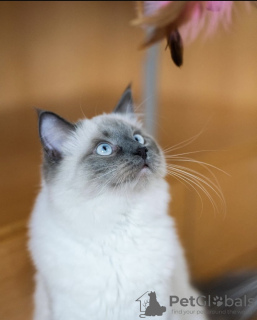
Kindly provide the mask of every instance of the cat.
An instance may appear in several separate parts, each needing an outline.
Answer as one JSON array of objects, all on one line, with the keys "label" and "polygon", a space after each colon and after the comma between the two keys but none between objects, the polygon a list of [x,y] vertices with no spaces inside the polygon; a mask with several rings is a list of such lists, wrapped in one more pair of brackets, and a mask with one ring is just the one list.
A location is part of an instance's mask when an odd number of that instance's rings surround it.
[{"label": "cat", "polygon": [[34,320],[133,320],[139,317],[138,304],[134,301],[142,292],[154,290],[167,310],[160,318],[176,320],[189,319],[205,320],[202,307],[194,307],[195,314],[185,315],[173,314],[169,302],[170,295],[175,294],[181,297],[198,296],[198,292],[190,285],[189,276],[183,250],[179,242],[172,217],[168,213],[168,206],[170,198],[169,187],[165,180],[166,166],[163,151],[154,139],[144,130],[135,113],[131,89],[129,86],[124,92],[113,113],[100,115],[90,119],[81,120],[74,124],[49,111],[38,110],[40,140],[43,148],[42,187],[35,204],[29,226],[29,248],[36,270],[35,279],[36,283]]}]

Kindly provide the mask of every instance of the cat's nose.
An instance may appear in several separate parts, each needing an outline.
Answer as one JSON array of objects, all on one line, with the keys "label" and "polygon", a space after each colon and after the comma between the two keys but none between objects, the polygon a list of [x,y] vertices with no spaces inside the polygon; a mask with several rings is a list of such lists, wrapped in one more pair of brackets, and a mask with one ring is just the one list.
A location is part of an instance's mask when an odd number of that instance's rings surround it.
[{"label": "cat's nose", "polygon": [[141,156],[144,160],[147,158],[147,154],[148,150],[146,147],[139,147],[134,154],[137,155]]}]

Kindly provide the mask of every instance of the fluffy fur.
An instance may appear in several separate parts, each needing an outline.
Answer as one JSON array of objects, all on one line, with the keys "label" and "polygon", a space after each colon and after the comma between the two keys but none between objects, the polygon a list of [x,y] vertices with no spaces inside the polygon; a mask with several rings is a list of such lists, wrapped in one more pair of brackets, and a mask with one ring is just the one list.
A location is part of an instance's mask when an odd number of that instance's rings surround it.
[{"label": "fluffy fur", "polygon": [[[39,112],[39,129],[44,152],[42,187],[35,204],[30,224],[30,237],[29,246],[36,269],[35,313],[34,320],[98,320],[102,319],[117,320],[130,320],[139,318],[139,305],[135,300],[146,291],[155,291],[162,306],[166,306],[167,310],[159,319],[206,319],[196,313],[198,308],[194,308],[195,316],[173,315],[169,302],[169,296],[175,294],[181,297],[198,296],[197,292],[190,286],[188,273],[182,249],[179,243],[172,218],[168,214],[168,204],[170,199],[169,188],[164,178],[166,170],[164,157],[159,146],[143,129],[132,112],[131,90],[127,88],[114,113],[101,115],[94,118],[80,121],[75,125],[71,124],[50,112]],[[112,144],[113,154],[105,157],[95,153],[100,140]],[[133,136],[136,132],[144,137],[144,145],[147,149],[147,158],[143,159],[137,151],[140,146]],[[96,171],[98,162],[100,174]],[[142,167],[145,162],[148,167]]]}]

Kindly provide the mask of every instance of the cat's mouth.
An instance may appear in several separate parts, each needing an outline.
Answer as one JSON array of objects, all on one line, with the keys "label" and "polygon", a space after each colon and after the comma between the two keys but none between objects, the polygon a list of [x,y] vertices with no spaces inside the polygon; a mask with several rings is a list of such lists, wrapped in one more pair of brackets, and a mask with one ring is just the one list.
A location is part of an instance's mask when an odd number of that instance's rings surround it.
[{"label": "cat's mouth", "polygon": [[141,170],[146,171],[151,170],[151,169],[147,161],[144,161],[143,165],[142,166]]}]

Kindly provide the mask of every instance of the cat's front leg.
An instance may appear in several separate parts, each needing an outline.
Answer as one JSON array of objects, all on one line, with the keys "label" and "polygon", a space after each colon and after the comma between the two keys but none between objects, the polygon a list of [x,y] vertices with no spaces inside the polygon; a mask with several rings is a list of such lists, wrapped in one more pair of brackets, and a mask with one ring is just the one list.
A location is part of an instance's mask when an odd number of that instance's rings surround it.
[{"label": "cat's front leg", "polygon": [[36,285],[36,289],[34,295],[35,307],[33,320],[51,320],[50,309],[50,300],[46,285],[43,278],[42,277],[38,272],[35,277]]}]

